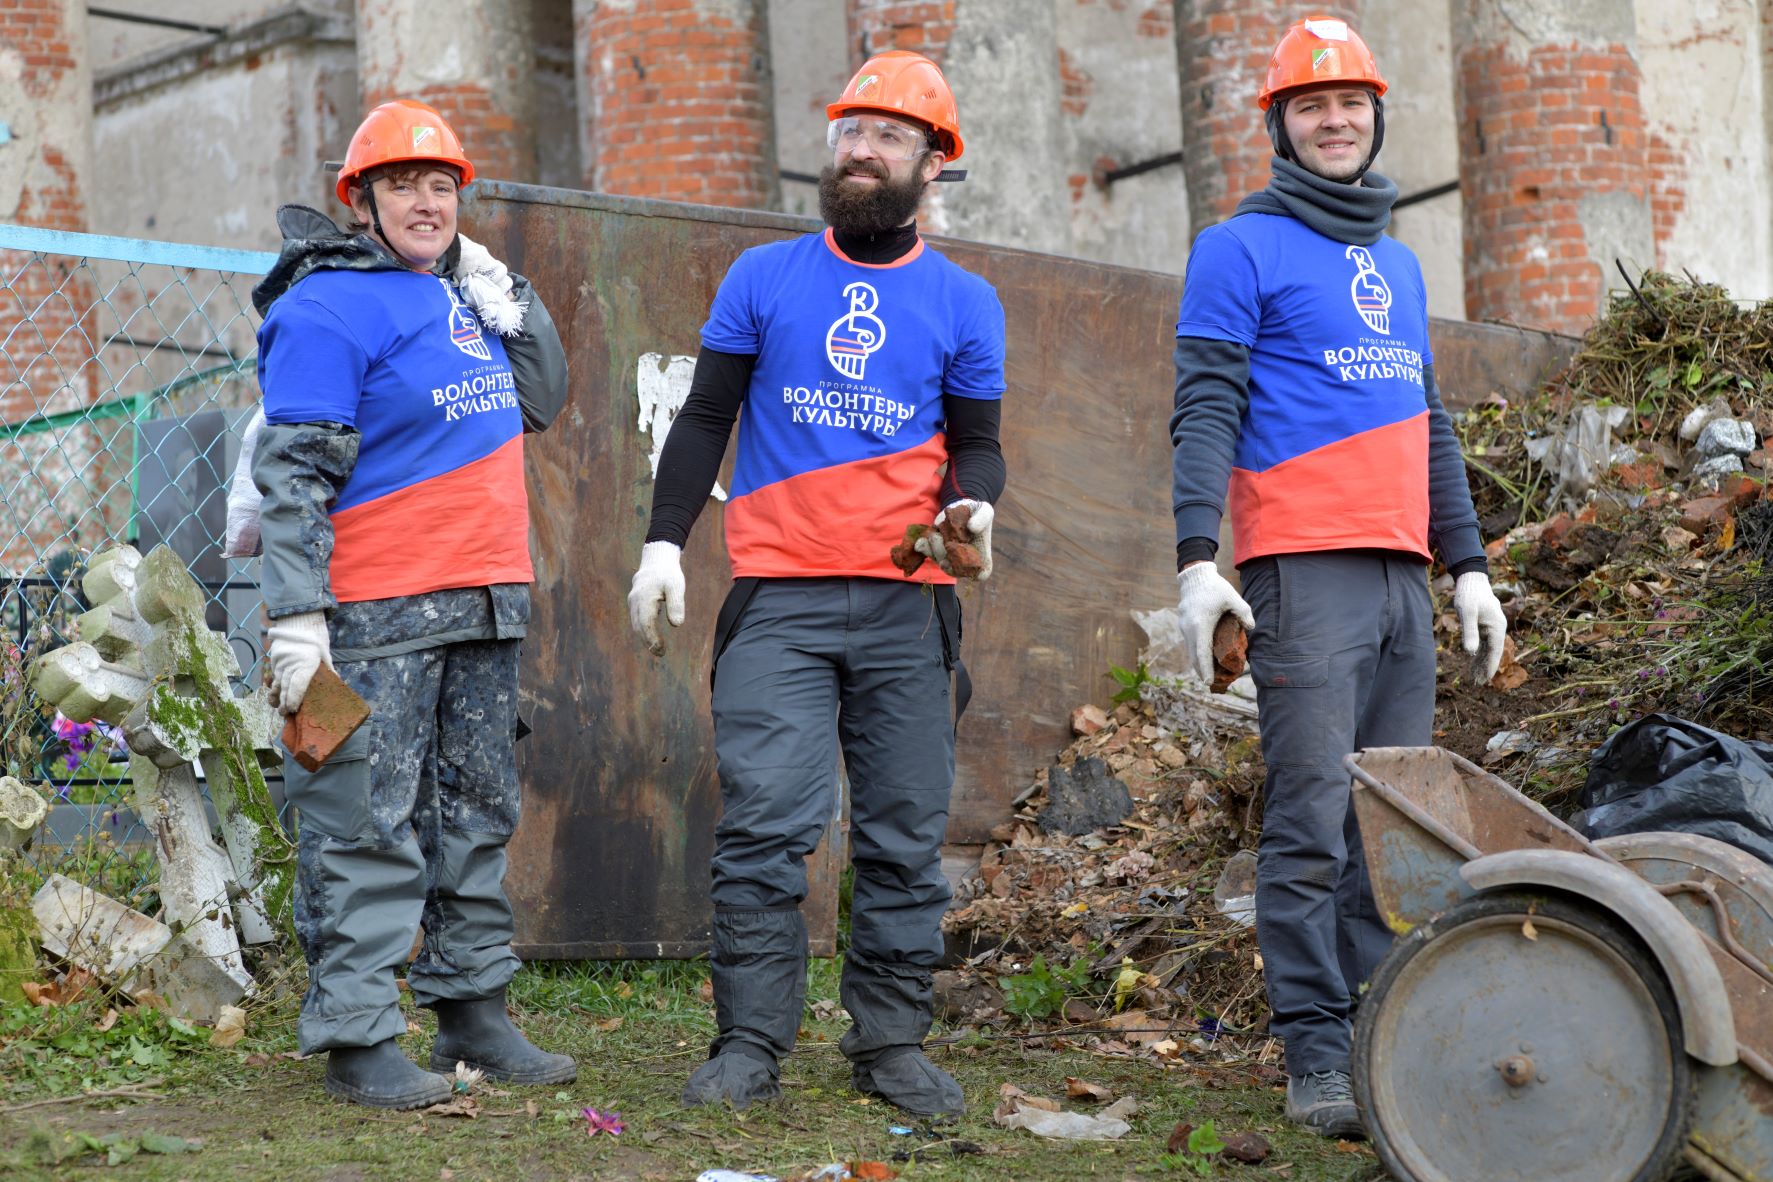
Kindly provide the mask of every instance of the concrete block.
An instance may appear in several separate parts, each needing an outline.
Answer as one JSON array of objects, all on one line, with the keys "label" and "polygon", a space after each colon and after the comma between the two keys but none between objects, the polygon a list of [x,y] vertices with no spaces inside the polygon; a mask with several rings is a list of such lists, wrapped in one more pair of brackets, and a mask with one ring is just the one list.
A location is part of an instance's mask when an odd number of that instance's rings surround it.
[{"label": "concrete block", "polygon": [[120,992],[133,998],[148,990],[164,1000],[171,1012],[190,1020],[214,1023],[224,1006],[236,1005],[246,994],[244,985],[164,924],[57,873],[33,897],[32,909],[45,950],[89,971]]}]

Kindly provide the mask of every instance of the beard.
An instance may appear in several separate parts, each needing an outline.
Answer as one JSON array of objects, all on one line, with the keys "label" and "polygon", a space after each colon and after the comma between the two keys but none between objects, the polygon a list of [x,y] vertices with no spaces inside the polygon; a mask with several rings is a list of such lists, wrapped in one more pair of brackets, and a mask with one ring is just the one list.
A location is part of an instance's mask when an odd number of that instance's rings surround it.
[{"label": "beard", "polygon": [[[819,175],[819,202],[821,218],[833,229],[848,234],[865,237],[896,229],[915,217],[926,183],[914,172],[903,180],[894,181],[882,165],[872,162],[857,162],[843,166],[827,165]],[[851,172],[878,177],[878,184],[861,187],[844,179]]]}]

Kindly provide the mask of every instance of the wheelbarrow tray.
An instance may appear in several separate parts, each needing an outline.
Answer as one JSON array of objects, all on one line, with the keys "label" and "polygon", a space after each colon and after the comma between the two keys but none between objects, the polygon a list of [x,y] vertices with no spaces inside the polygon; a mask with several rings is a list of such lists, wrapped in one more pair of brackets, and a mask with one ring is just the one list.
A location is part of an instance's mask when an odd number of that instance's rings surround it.
[{"label": "wheelbarrow tray", "polygon": [[1673,988],[1695,1077],[1694,1117],[1686,1147],[1687,1163],[1712,1179],[1773,1182],[1773,917],[1773,868],[1735,848],[1694,834],[1656,833],[1591,841],[1500,779],[1454,753],[1437,748],[1372,748],[1349,758],[1353,795],[1375,902],[1388,927],[1404,936],[1474,898],[1523,888],[1592,905],[1627,924],[1645,944]]}]

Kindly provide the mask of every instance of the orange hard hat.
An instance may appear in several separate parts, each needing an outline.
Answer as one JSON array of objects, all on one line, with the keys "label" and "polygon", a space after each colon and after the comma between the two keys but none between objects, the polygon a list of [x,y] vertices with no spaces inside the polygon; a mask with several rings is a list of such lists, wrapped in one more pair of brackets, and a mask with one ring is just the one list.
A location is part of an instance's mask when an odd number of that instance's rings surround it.
[{"label": "orange hard hat", "polygon": [[462,186],[474,180],[475,172],[450,124],[433,108],[416,100],[398,99],[380,104],[369,112],[352,136],[335,190],[340,202],[350,205],[349,190],[353,181],[367,171],[385,165],[402,162],[434,162],[458,169]]},{"label": "orange hard hat", "polygon": [[1389,86],[1380,74],[1373,55],[1363,39],[1341,19],[1316,14],[1293,24],[1277,44],[1270,61],[1265,82],[1257,97],[1258,106],[1266,112],[1276,97],[1297,89],[1340,83],[1369,86],[1381,97]]},{"label": "orange hard hat", "polygon": [[927,57],[908,50],[888,50],[867,60],[846,86],[840,98],[826,107],[829,120],[853,113],[870,111],[892,116],[910,117],[934,129],[939,147],[948,160],[959,160],[963,151],[955,99],[939,67]]}]

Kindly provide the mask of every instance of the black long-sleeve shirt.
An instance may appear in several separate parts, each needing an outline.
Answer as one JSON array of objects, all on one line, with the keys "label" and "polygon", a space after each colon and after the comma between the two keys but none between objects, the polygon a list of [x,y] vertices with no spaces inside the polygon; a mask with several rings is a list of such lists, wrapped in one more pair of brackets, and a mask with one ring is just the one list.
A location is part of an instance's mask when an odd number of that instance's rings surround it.
[{"label": "black long-sleeve shirt", "polygon": [[[704,348],[699,354],[686,400],[673,422],[660,457],[646,542],[666,541],[683,546],[714,485],[730,434],[746,395],[757,358],[754,354],[732,354]],[[940,490],[943,505],[964,498],[994,503],[1001,495],[1007,478],[999,441],[1001,406],[1000,401],[943,395],[945,434],[949,465]],[[870,264],[888,263],[908,253],[918,242],[915,224],[866,238],[837,233],[837,245],[849,259]]]}]

